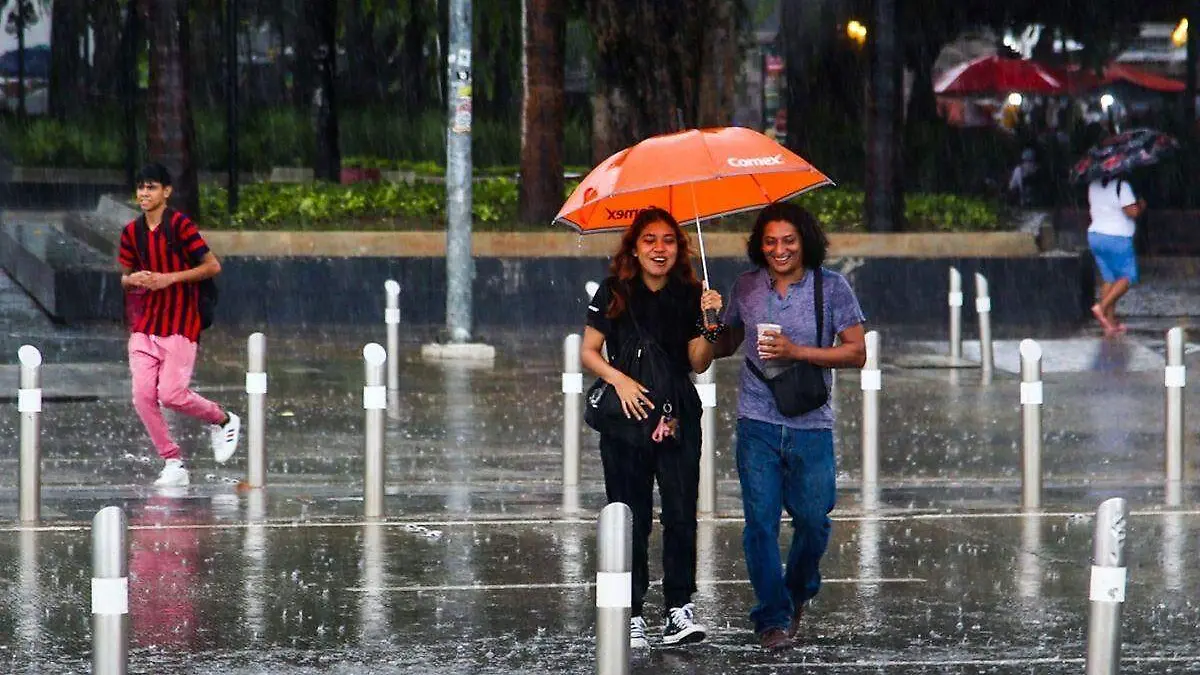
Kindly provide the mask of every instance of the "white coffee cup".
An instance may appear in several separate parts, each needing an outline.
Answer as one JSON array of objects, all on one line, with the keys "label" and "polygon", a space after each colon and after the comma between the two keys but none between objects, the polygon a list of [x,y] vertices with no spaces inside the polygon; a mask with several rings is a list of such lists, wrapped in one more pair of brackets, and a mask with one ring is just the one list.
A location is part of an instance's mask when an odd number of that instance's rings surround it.
[{"label": "white coffee cup", "polygon": [[757,339],[760,344],[764,342],[765,335],[767,332],[782,333],[782,326],[774,323],[759,323],[756,325]]}]

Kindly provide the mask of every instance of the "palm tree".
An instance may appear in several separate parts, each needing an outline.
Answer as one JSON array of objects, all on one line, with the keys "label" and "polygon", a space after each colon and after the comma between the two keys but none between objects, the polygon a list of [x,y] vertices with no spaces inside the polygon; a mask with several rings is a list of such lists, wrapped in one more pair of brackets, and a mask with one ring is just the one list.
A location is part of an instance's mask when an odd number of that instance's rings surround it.
[{"label": "palm tree", "polygon": [[313,173],[317,179],[335,182],[340,181],[341,157],[339,139],[339,128],[335,94],[336,60],[337,0],[310,0],[305,7],[314,39],[312,57],[316,66],[316,75],[311,97],[316,135],[316,162]]},{"label": "palm tree", "polygon": [[866,208],[865,221],[868,231],[885,232],[903,229],[903,184],[901,168],[901,130],[903,98],[902,87],[903,60],[898,27],[898,0],[874,0],[874,14],[869,35],[871,64],[869,82],[870,92],[867,98]]},{"label": "palm tree", "polygon": [[521,173],[519,199],[519,215],[522,221],[532,223],[549,223],[563,200],[564,106],[564,86],[566,11],[559,0],[523,0],[524,16],[523,54],[524,86],[521,122]]},{"label": "palm tree", "polygon": [[188,65],[188,0],[140,0],[138,6],[150,45],[149,78],[147,105],[147,139],[150,158],[165,165],[173,176],[172,205],[188,213],[194,214],[199,212],[197,173],[192,156],[195,135],[189,92],[190,81]]}]

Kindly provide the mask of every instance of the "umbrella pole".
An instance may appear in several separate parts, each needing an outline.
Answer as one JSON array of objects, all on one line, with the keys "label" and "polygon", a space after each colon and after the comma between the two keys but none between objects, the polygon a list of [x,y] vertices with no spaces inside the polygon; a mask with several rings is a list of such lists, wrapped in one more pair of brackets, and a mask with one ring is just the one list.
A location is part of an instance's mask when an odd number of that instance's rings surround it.
[{"label": "umbrella pole", "polygon": [[706,258],[706,254],[703,239],[699,216],[698,206],[696,197],[694,184],[689,184],[693,203],[700,254],[702,265],[704,288],[709,290],[710,286]]},{"label": "umbrella pole", "polygon": [[[709,280],[706,257],[706,253],[704,245],[694,184],[690,185],[694,211],[703,275],[703,286],[706,290],[711,288]],[[716,311],[710,309],[703,312],[704,323],[710,327],[716,327],[719,323],[719,318]]]}]

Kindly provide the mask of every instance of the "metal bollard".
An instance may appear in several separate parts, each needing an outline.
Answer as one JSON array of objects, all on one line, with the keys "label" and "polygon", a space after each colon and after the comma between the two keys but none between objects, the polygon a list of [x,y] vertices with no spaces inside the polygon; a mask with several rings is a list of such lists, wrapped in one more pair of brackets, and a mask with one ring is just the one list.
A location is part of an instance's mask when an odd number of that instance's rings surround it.
[{"label": "metal bollard", "polygon": [[1020,343],[1021,371],[1020,398],[1023,414],[1022,479],[1022,506],[1026,509],[1036,509],[1041,507],[1042,476],[1041,474],[1043,385],[1041,375],[1042,350],[1039,344],[1031,339],[1025,339]]},{"label": "metal bollard", "polygon": [[267,375],[265,371],[266,348],[265,335],[259,331],[249,335],[247,343],[248,361],[246,376],[248,449],[247,460],[247,484],[252,488],[263,488],[266,483],[265,433],[265,422],[266,418],[265,401],[267,390]]},{"label": "metal bollard", "polygon": [[1186,368],[1183,364],[1184,340],[1184,329],[1176,326],[1167,332],[1167,358],[1165,370],[1165,453],[1166,499],[1167,505],[1176,506],[1182,504],[1184,475],[1184,414],[1183,399],[1186,382]]},{"label": "metal bollard", "polygon": [[399,332],[400,316],[399,301],[400,287],[397,281],[389,280],[385,282],[386,305],[385,318],[387,333],[387,390],[394,391],[399,390]]},{"label": "metal bollard", "polygon": [[581,335],[572,333],[563,340],[563,372],[562,377],[563,411],[563,487],[578,486],[580,478],[580,463],[583,403],[583,380],[581,358]]},{"label": "metal bollard", "polygon": [[111,506],[102,509],[94,516],[92,524],[92,562],[93,576],[91,585],[92,635],[92,675],[123,675],[127,672],[129,627],[128,608],[128,545],[125,514],[119,507]]},{"label": "metal bollard", "polygon": [[365,372],[365,385],[363,391],[363,405],[365,412],[364,511],[365,518],[379,518],[384,516],[385,451],[384,444],[387,395],[384,370],[387,359],[386,351],[378,343],[369,343],[363,349]]},{"label": "metal bollard", "polygon": [[963,303],[963,295],[961,287],[961,275],[955,267],[950,267],[949,274],[949,293],[948,297],[949,311],[949,346],[951,359],[957,360],[962,358],[962,343],[961,310]]},{"label": "metal bollard", "polygon": [[1126,501],[1120,497],[1104,501],[1097,510],[1093,543],[1093,563],[1091,569],[1089,597],[1090,601],[1086,664],[1086,675],[1113,675],[1119,672],[1121,648],[1121,608],[1125,598],[1126,576],[1124,545],[1126,537]]},{"label": "metal bollard", "polygon": [[879,360],[880,337],[877,331],[872,330],[866,333],[865,339],[866,349],[866,361],[860,373],[863,405],[862,432],[862,479],[865,486],[874,486],[878,480],[879,448],[879,397],[882,381]]},{"label": "metal bollard", "polygon": [[597,616],[596,632],[597,675],[628,675],[630,671],[630,647],[629,630],[631,615],[632,569],[632,512],[625,503],[615,502],[609,504],[602,510],[598,521],[596,599]]},{"label": "metal bollard", "polygon": [[991,302],[987,279],[981,274],[975,273],[976,295],[976,308],[978,319],[980,344],[981,376],[984,383],[990,383],[994,372],[994,351],[993,346],[990,315],[991,311]]},{"label": "metal bollard", "polygon": [[693,376],[695,387],[702,406],[701,428],[702,440],[699,476],[698,512],[705,514],[715,513],[717,497],[715,465],[716,429],[716,402],[715,361],[703,372]]},{"label": "metal bollard", "polygon": [[34,522],[40,520],[41,456],[40,418],[42,407],[41,373],[42,356],[38,348],[24,344],[18,351],[20,366],[20,375],[18,397],[18,410],[20,415],[19,494],[19,522]]}]

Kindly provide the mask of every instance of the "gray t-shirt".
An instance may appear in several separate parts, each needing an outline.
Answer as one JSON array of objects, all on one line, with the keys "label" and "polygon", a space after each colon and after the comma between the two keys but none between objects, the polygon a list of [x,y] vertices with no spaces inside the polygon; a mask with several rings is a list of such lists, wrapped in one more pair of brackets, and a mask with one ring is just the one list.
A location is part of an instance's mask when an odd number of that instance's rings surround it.
[{"label": "gray t-shirt", "polygon": [[[746,334],[740,354],[749,358],[769,376],[780,369],[777,365],[769,367],[758,356],[756,326],[760,323],[773,323],[781,325],[783,335],[797,345],[817,346],[813,285],[813,274],[807,273],[800,281],[790,285],[786,297],[781,297],[774,290],[769,270],[762,268],[740,274],[728,296],[729,302],[724,321],[731,327],[743,326]],[[738,404],[738,417],[801,429],[833,429],[834,416],[829,404],[803,415],[789,418],[782,415],[776,407],[770,390],[742,363]],[[819,346],[830,348],[836,335],[855,325],[865,323],[865,318],[854,292],[842,274],[821,268],[824,302],[824,333]],[[832,372],[826,368],[824,372],[827,387],[832,385]]]}]

